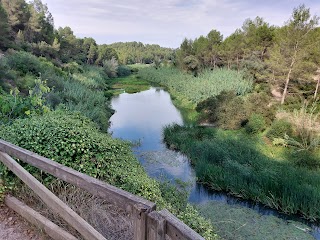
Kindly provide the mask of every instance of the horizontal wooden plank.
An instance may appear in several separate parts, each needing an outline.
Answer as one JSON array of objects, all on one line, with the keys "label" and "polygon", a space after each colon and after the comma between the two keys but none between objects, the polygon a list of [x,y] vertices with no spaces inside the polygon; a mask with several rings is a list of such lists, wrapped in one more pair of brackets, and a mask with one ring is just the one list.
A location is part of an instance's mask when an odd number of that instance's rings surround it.
[{"label": "horizontal wooden plank", "polygon": [[164,209],[159,212],[162,217],[166,220],[166,234],[173,240],[203,240],[205,239],[185,224],[172,214],[166,209]]},{"label": "horizontal wooden plank", "polygon": [[6,153],[0,152],[0,161],[5,165],[39,196],[43,201],[50,209],[58,214],[69,224],[74,228],[87,240],[105,240],[105,238],[83,219],[69,207],[57,197],[28,172]]},{"label": "horizontal wooden plank", "polygon": [[3,140],[0,140],[0,151],[4,152],[8,154],[44,171],[58,178],[74,185],[78,187],[86,190],[92,194],[101,197],[105,199],[109,202],[120,208],[124,209],[128,211],[132,211],[134,205],[138,204],[142,204],[150,211],[156,209],[156,204],[145,199],[134,195],[111,185],[89,176],[74,170],[74,169],[65,166],[32,152],[19,147],[13,144],[7,142]]},{"label": "horizontal wooden plank", "polygon": [[11,196],[6,196],[5,199],[5,203],[9,208],[13,210],[29,222],[37,227],[43,231],[54,240],[77,240],[77,238],[76,238],[43,216],[22,202],[15,198]]}]

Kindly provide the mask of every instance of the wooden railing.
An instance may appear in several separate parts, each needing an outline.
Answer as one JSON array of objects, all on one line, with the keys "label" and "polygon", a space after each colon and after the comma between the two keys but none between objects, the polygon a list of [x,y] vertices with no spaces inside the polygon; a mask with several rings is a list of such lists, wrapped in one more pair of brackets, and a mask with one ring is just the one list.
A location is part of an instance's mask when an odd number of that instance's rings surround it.
[{"label": "wooden railing", "polygon": [[0,161],[5,165],[13,172],[39,196],[51,209],[57,213],[86,239],[106,239],[51,192],[47,189],[36,179],[17,163],[12,157],[16,158],[35,167],[60,179],[87,191],[93,195],[98,196],[104,199],[108,202],[132,214],[133,218],[134,234],[134,240],[162,240],[169,239],[176,240],[180,239],[193,240],[202,240],[203,238],[198,234],[178,219],[167,210],[156,211],[156,204],[138,196],[132,194],[77,171],[34,153],[2,140],[0,140]]}]

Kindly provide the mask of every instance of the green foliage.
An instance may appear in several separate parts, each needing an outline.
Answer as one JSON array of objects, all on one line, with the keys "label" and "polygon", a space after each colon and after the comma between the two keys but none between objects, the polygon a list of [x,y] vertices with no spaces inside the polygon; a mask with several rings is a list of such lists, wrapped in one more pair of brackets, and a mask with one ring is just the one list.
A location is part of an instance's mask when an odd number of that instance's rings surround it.
[{"label": "green foliage", "polygon": [[0,50],[6,50],[10,45],[10,33],[9,28],[8,17],[6,12],[3,8],[1,4],[0,5],[0,17],[1,21],[0,22]]},{"label": "green foliage", "polygon": [[266,205],[289,214],[300,214],[309,219],[315,220],[320,218],[320,175],[318,171],[311,171],[304,168],[297,167],[288,161],[279,161],[276,159],[268,157],[259,151],[259,140],[255,138],[249,140],[247,135],[236,134],[229,132],[214,129],[210,129],[183,127],[176,125],[165,128],[164,133],[166,143],[180,150],[190,158],[195,168],[196,174],[200,182],[203,182],[213,189],[226,191],[236,196],[260,202]]},{"label": "green foliage", "polygon": [[119,65],[117,71],[118,76],[121,77],[125,77],[130,75],[131,73],[131,69],[127,66],[123,65]]},{"label": "green foliage", "polygon": [[255,92],[251,94],[249,94],[245,100],[245,108],[248,110],[249,114],[255,113],[260,115],[263,116],[266,122],[266,126],[268,126],[274,121],[276,112],[277,106],[274,102],[273,104],[273,99],[267,94],[268,90],[265,91],[257,93]]},{"label": "green foliage", "polygon": [[103,67],[105,72],[108,76],[108,77],[113,78],[117,77],[118,73],[118,67],[119,65],[117,60],[113,56],[113,58],[109,60],[105,60],[103,63]]},{"label": "green foliage", "polygon": [[37,57],[29,53],[22,51],[18,52],[14,52],[14,53],[7,56],[7,62],[9,66],[10,67],[21,74],[24,74],[31,73],[35,75],[39,74],[41,71],[41,66],[40,62]]},{"label": "green foliage", "polygon": [[252,133],[255,134],[261,132],[265,129],[266,125],[266,123],[264,117],[262,115],[254,113],[250,117],[247,124],[246,124],[245,128],[248,133]]},{"label": "green foliage", "polygon": [[144,44],[140,42],[117,42],[119,43],[114,43],[108,46],[114,49],[119,57],[119,62],[124,65],[129,64],[133,64],[137,63],[142,64],[149,64],[154,63],[155,59],[164,60],[170,60],[173,58],[174,50],[170,48],[163,48],[158,45],[154,44]]},{"label": "green foliage", "polygon": [[85,116],[89,118],[95,122],[103,131],[107,131],[109,124],[109,119],[113,112],[110,107],[110,104],[108,100],[104,95],[104,91],[98,91],[90,89],[78,82],[70,80],[63,82],[63,90],[51,93],[48,97],[48,102],[52,108],[62,107],[58,105],[62,103],[67,110],[81,112]]},{"label": "green foliage", "polygon": [[[213,123],[217,126],[224,129],[239,129],[248,123],[249,117],[253,115],[257,115],[261,116],[261,124],[264,123],[264,128],[270,124],[273,120],[275,116],[275,111],[276,107],[268,103],[272,100],[267,94],[263,93],[253,93],[246,96],[238,96],[233,92],[222,92],[218,96],[212,97],[204,101],[199,103],[195,109],[201,113],[200,121]],[[256,122],[256,118],[252,121]],[[248,129],[250,132],[250,128],[248,125]]]},{"label": "green foliage", "polygon": [[281,119],[273,122],[270,128],[267,133],[267,136],[272,139],[273,138],[283,138],[285,135],[292,136],[293,132],[293,130],[292,126],[288,121]]},{"label": "green foliage", "polygon": [[83,85],[93,90],[105,90],[107,87],[107,83],[108,77],[104,71],[102,67],[94,66],[88,66],[88,65],[83,67],[83,72],[79,73],[76,73],[72,74],[72,79],[77,81],[81,83]]},{"label": "green foliage", "polygon": [[39,78],[34,80],[35,85],[33,89],[29,91],[29,97],[21,97],[17,88],[10,91],[10,94],[0,94],[0,124],[10,122],[16,118],[24,118],[30,115],[40,115],[49,111],[49,108],[45,104],[46,101],[44,96],[51,90],[46,86],[46,82]]},{"label": "green foliage", "polygon": [[218,95],[223,91],[236,91],[240,95],[244,94],[251,90],[252,86],[252,79],[244,79],[243,73],[224,69],[219,69],[212,71],[207,70],[195,77],[191,75],[182,72],[176,69],[164,67],[159,69],[151,68],[146,68],[140,69],[138,76],[143,79],[152,82],[162,85],[168,88],[171,94],[175,97],[181,100],[185,100],[190,102],[196,104],[209,98]]},{"label": "green foliage", "polygon": [[219,127],[225,129],[238,129],[242,127],[248,120],[248,113],[247,109],[245,109],[244,105],[244,100],[240,96],[236,96],[235,92],[223,92],[217,96],[209,98],[204,101],[199,103],[196,108],[197,111],[202,112],[202,117],[201,115],[200,121],[214,123]]}]

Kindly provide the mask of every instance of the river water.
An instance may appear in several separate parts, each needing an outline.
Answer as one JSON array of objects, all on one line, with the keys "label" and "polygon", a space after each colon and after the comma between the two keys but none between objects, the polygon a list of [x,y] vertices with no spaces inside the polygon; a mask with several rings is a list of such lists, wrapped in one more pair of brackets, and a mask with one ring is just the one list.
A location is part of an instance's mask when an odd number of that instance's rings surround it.
[{"label": "river water", "polygon": [[[253,209],[264,215],[273,215],[283,219],[298,220],[297,217],[291,217],[280,213],[276,211],[258,204],[248,201],[244,201],[224,193],[213,191],[196,182],[196,177],[191,165],[187,157],[177,152],[169,150],[163,142],[162,130],[164,126],[174,123],[183,124],[183,117],[173,104],[169,94],[161,88],[151,87],[149,90],[133,94],[124,93],[112,99],[112,108],[116,110],[115,114],[110,118],[111,126],[109,131],[114,137],[132,141],[137,143],[133,150],[140,162],[151,177],[161,180],[169,180],[173,182],[177,179],[187,183],[190,191],[189,202],[198,204],[207,202],[211,200],[220,201],[229,204],[236,204]],[[320,227],[307,222],[303,222],[310,226],[312,230],[311,234],[317,239],[320,239]]]}]

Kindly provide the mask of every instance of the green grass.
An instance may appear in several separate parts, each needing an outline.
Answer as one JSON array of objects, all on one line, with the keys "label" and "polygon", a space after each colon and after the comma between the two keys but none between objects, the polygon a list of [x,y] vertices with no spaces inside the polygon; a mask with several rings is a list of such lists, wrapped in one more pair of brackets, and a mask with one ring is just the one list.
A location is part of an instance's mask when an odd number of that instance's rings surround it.
[{"label": "green grass", "polygon": [[286,221],[273,216],[262,215],[253,210],[237,205],[230,205],[223,203],[214,201],[209,203],[200,205],[197,207],[201,214],[203,216],[211,220],[212,224],[216,227],[218,235],[224,239],[229,240],[237,239],[238,240],[274,240],[301,239],[308,240],[315,239],[307,232],[310,228],[308,226],[298,222],[290,221]]},{"label": "green grass", "polygon": [[166,143],[173,149],[177,149],[189,156],[195,169],[198,180],[213,189],[225,191],[242,198],[256,201],[288,214],[299,214],[308,219],[313,220],[320,220],[320,176],[319,171],[314,171],[298,167],[284,157],[280,160],[275,157],[273,158],[263,153],[260,149],[265,144],[260,137],[254,136],[249,136],[241,132],[225,131],[216,129],[189,127],[173,126],[165,127],[164,134]]},{"label": "green grass", "polygon": [[151,68],[144,68],[139,70],[138,76],[142,79],[159,84],[166,87],[173,96],[183,102],[189,102],[189,104],[196,104],[210,97],[216,96],[223,91],[228,91],[235,90],[239,95],[244,94],[251,90],[252,86],[252,79],[245,79],[244,73],[225,69],[220,69],[212,71],[208,70],[204,71],[197,77],[185,73],[175,68],[163,67],[159,69]]},{"label": "green grass", "polygon": [[136,93],[142,91],[148,90],[150,87],[150,83],[146,81],[139,79],[138,79],[136,75],[129,75],[131,76],[120,78],[113,79],[107,83],[111,84],[110,85],[112,90],[111,89],[111,93],[113,93],[113,95],[117,95],[124,92],[129,93]]}]

